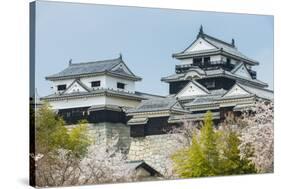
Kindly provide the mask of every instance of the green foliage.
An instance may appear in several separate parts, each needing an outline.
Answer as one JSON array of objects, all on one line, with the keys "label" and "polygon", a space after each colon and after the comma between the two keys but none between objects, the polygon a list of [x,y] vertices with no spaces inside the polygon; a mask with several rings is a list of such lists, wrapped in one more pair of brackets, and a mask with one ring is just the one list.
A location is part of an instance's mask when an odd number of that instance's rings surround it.
[{"label": "green foliage", "polygon": [[36,123],[35,127],[36,143],[36,153],[40,153],[45,154],[49,152],[54,152],[59,149],[63,149],[68,150],[74,154],[75,156],[80,157],[86,154],[87,149],[91,142],[88,135],[88,130],[87,125],[83,121],[78,124],[78,126],[70,130],[65,127],[65,123],[63,119],[56,115],[56,113],[52,111],[49,105],[46,102],[36,113]]},{"label": "green foliage", "polygon": [[218,168],[219,164],[219,155],[217,147],[217,142],[218,136],[215,132],[213,128],[212,114],[209,110],[205,115],[204,122],[204,124],[201,130],[200,141],[200,146],[202,150],[204,158],[204,175],[202,176],[211,176],[215,175],[219,172]]},{"label": "green foliage", "polygon": [[91,141],[88,134],[88,128],[85,121],[80,121],[77,127],[73,128],[70,132],[69,134],[68,149],[72,151],[78,157],[86,155],[88,146],[91,144]]},{"label": "green foliage", "polygon": [[229,130],[215,131],[213,126],[212,115],[210,111],[205,114],[204,122],[203,126],[198,134],[194,133],[192,139],[192,144],[188,147],[182,149],[173,154],[172,159],[174,163],[174,168],[177,174],[182,178],[211,176],[222,175],[242,174],[247,173],[255,173],[255,168],[248,161],[244,159],[240,159],[238,145],[239,147],[240,141],[236,133],[236,132]]},{"label": "green foliage", "polygon": [[199,145],[197,140],[197,136],[194,134],[192,138],[192,145],[188,148],[183,148],[183,149],[176,152],[172,157],[173,160],[175,164],[175,169],[178,174],[183,178],[192,177],[199,177],[203,175],[205,164],[205,159],[202,150]]},{"label": "green foliage", "polygon": [[68,140],[68,137],[67,130],[64,126],[64,120],[59,117],[51,110],[49,105],[46,103],[42,105],[42,107],[36,112],[35,125],[36,147],[36,153],[46,153],[51,151],[55,149],[64,148],[65,148]]},{"label": "green foliage", "polygon": [[239,144],[240,146],[241,142],[237,133],[238,132],[236,132],[229,129],[227,130],[220,131],[220,141],[219,145],[221,149],[222,154],[220,162],[220,169],[222,174],[225,175],[243,174],[256,173],[256,170],[254,165],[250,163],[250,161],[244,158],[241,158],[240,155]]}]

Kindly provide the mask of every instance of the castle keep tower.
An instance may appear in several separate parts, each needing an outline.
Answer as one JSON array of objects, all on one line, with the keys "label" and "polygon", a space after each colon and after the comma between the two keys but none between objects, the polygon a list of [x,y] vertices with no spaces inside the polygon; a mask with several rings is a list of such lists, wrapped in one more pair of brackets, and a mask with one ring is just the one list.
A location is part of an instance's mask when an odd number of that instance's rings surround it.
[{"label": "castle keep tower", "polygon": [[[169,76],[163,78],[160,80],[169,84],[169,96],[165,99],[161,100],[166,103],[159,104],[159,100],[152,99],[143,101],[134,109],[129,111],[129,115],[134,116],[128,123],[131,127],[131,134],[141,136],[163,134],[163,129],[169,130],[171,126],[183,119],[199,121],[203,119],[204,113],[208,110],[212,111],[214,120],[218,122],[222,119],[227,111],[239,112],[245,108],[252,106],[257,99],[273,100],[273,91],[266,89],[267,84],[257,79],[257,74],[252,68],[259,65],[259,62],[247,57],[239,51],[233,38],[229,43],[206,34],[201,26],[196,38],[186,49],[181,52],[173,54],[172,57],[181,62],[175,66],[175,73]],[[164,116],[159,114],[162,110],[169,110],[162,104],[166,104],[173,101],[177,108],[177,112],[174,108],[170,108],[169,113]],[[150,125],[153,121],[154,125]],[[139,131],[143,131],[142,135]]]},{"label": "castle keep tower", "polygon": [[160,79],[169,84],[169,95],[165,98],[143,100],[137,107],[127,111],[127,115],[130,119],[127,123],[130,127],[131,143],[128,158],[132,160],[143,160],[160,172],[165,175],[165,160],[168,159],[167,155],[167,151],[171,149],[176,149],[175,137],[167,133],[176,125],[181,125],[183,120],[198,121],[203,120],[205,112],[209,110],[212,111],[214,122],[218,123],[223,120],[226,112],[230,111],[239,113],[244,109],[253,106],[257,99],[273,100],[273,91],[266,89],[267,84],[257,79],[257,73],[251,68],[258,66],[258,62],[249,58],[238,51],[234,39],[229,43],[206,34],[205,35],[202,25],[195,40],[184,51],[171,55],[181,62],[175,66],[175,73],[169,76]]}]

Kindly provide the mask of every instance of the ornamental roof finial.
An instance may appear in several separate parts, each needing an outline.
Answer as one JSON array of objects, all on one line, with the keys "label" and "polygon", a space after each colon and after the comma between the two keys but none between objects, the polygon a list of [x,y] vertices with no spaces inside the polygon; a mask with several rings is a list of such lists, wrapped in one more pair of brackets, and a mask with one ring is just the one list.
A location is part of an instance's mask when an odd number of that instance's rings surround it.
[{"label": "ornamental roof finial", "polygon": [[204,26],[200,25],[199,34],[198,32],[197,38],[202,37],[204,33],[203,31],[203,27]]},{"label": "ornamental roof finial", "polygon": [[69,62],[69,66],[72,65],[72,59],[70,59]]},{"label": "ornamental roof finial", "polygon": [[233,37],[232,40],[231,44],[234,48],[235,46],[235,41]]},{"label": "ornamental roof finial", "polygon": [[122,53],[119,53],[119,59],[122,60]]},{"label": "ornamental roof finial", "polygon": [[201,24],[199,33],[202,34],[203,34],[203,26]]}]

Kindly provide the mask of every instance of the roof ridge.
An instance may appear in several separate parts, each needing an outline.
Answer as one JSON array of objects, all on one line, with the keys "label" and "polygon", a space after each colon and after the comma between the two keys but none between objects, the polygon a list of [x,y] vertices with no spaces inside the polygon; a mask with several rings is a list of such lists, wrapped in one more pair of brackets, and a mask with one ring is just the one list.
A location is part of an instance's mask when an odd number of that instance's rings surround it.
[{"label": "roof ridge", "polygon": [[269,92],[273,92],[275,91],[268,89],[259,87],[251,86],[253,85],[248,85],[244,83],[242,83],[238,81],[237,80],[237,85],[238,83],[240,87],[241,84],[241,87],[245,86],[246,87],[253,88],[265,91]]},{"label": "roof ridge", "polygon": [[120,60],[119,61],[119,62],[116,63],[116,64],[121,62],[122,60],[119,56],[118,58],[110,59],[99,60],[95,61],[86,62],[72,63],[68,65],[71,66],[76,66],[88,64],[95,64],[107,62]]},{"label": "roof ridge", "polygon": [[153,96],[161,98],[166,98],[166,96],[165,96],[154,94],[149,93],[145,92],[135,91],[135,93],[140,93],[141,94]]},{"label": "roof ridge", "polygon": [[204,33],[203,35],[202,33],[203,37],[206,37],[212,39],[216,41],[224,44],[232,48],[234,48],[236,47],[231,44],[227,42],[217,38]]}]

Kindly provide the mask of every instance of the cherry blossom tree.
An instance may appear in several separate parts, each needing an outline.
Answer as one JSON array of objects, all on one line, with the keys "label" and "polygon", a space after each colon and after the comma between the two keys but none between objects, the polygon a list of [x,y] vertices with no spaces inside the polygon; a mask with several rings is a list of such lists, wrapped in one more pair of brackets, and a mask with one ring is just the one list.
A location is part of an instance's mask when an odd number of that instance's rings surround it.
[{"label": "cherry blossom tree", "polygon": [[249,156],[248,158],[256,167],[260,173],[266,173],[273,172],[274,158],[274,109],[273,102],[264,101],[258,100],[254,106],[248,109],[244,112],[242,116],[242,120],[247,124],[241,131],[241,136],[240,138],[242,142],[239,147],[241,153],[241,157]]},{"label": "cherry blossom tree", "polygon": [[119,150],[116,146],[118,140],[115,136],[115,140],[108,144],[91,145],[86,156],[80,159],[68,150],[62,149],[57,150],[56,153],[49,154],[48,157],[43,155],[39,154],[34,158],[36,163],[36,170],[37,186],[68,186],[72,185],[95,184],[106,183],[135,181],[137,177],[135,170],[127,164],[125,155]]}]

